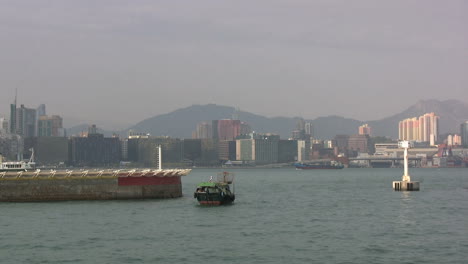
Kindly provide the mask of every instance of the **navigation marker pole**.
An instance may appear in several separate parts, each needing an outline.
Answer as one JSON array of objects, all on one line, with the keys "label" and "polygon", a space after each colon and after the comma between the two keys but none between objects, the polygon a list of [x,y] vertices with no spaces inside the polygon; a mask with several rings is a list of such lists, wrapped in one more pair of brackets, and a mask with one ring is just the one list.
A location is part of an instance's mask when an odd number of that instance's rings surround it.
[{"label": "navigation marker pole", "polygon": [[417,181],[411,181],[410,176],[408,173],[408,150],[411,146],[410,142],[408,141],[400,141],[399,143],[399,147],[404,149],[404,173],[401,181],[393,181],[393,189],[396,191],[419,191],[419,182]]},{"label": "navigation marker pole", "polygon": [[160,170],[161,172],[162,168],[162,149],[160,144],[158,147],[158,170]]}]

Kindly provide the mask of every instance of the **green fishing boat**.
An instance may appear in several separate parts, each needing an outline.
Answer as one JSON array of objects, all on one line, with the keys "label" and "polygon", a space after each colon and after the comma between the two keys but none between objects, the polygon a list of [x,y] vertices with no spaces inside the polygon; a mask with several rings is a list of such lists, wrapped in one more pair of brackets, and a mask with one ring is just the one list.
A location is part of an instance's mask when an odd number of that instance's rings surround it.
[{"label": "green fishing boat", "polygon": [[203,182],[197,185],[197,188],[194,194],[194,196],[201,205],[222,205],[234,203],[235,197],[233,184],[234,174],[226,172],[221,172],[223,173],[218,174],[217,181],[214,181],[212,176],[209,181]]}]

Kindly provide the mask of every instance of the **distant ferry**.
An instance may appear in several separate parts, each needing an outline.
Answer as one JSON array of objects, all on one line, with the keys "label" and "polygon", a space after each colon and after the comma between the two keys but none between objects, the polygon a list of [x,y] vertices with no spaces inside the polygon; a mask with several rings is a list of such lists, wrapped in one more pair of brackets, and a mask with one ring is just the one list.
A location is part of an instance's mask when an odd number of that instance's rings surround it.
[{"label": "distant ferry", "polygon": [[0,155],[0,172],[19,171],[28,171],[35,170],[36,168],[34,160],[34,151],[32,148],[32,154],[30,159],[28,162],[22,161],[12,161],[4,162],[3,160],[3,156]]},{"label": "distant ferry", "polygon": [[343,169],[344,167],[345,166],[341,163],[333,160],[328,160],[324,161],[317,161],[309,162],[295,163],[294,166],[298,169]]},{"label": "distant ferry", "polygon": [[35,164],[34,162],[16,161],[12,161],[10,162],[0,162],[0,172],[17,171],[22,171],[35,170]]}]

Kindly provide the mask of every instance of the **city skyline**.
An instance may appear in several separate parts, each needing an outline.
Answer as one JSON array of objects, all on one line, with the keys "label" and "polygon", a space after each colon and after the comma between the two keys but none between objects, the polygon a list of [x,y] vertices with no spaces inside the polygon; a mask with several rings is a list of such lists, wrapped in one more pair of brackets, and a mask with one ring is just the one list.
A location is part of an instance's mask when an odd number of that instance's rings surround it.
[{"label": "city skyline", "polygon": [[[204,138],[209,137],[213,134],[204,130],[212,130],[212,120],[241,120],[241,131],[251,130],[249,124],[253,124],[253,129],[258,132],[267,133],[273,132],[286,137],[290,137],[290,128],[295,126],[296,130],[292,132],[292,138],[302,138],[301,132],[312,135],[317,138],[325,139],[331,136],[341,134],[351,135],[356,133],[363,134],[370,134],[374,136],[384,136],[392,138],[401,138],[401,127],[399,132],[397,123],[404,119],[409,119],[416,115],[424,115],[430,112],[440,113],[442,118],[442,125],[437,131],[425,132],[420,137],[428,142],[430,133],[443,135],[456,133],[460,124],[468,120],[468,107],[465,103],[455,100],[441,101],[432,100],[428,101],[421,101],[402,112],[385,119],[367,122],[334,116],[321,117],[314,120],[305,120],[299,117],[287,118],[269,118],[242,111],[236,108],[211,104],[207,105],[196,105],[174,111],[167,114],[156,116],[150,119],[144,120],[127,129],[121,130],[104,130],[101,123],[97,124],[101,132],[107,135],[118,134],[123,135],[131,131],[139,133],[148,133],[155,135],[170,136],[184,138]],[[53,115],[48,118],[42,118],[43,124],[38,123],[31,127],[35,134],[39,133],[38,128],[42,127],[48,131],[42,129],[44,133],[76,135],[82,133],[90,124],[85,124],[69,129],[62,129],[63,118],[55,119]],[[35,110],[23,105],[19,108],[15,108],[13,103],[10,110],[29,109],[35,113],[33,119],[39,121],[41,115],[45,115],[46,106],[42,104]],[[14,126],[21,131],[24,121],[17,119],[20,125],[17,126],[3,117],[1,121],[9,127]],[[209,127],[201,128],[196,126],[209,122]],[[25,116],[10,112],[10,118],[13,114],[18,118]],[[183,131],[190,131],[193,133],[183,133]],[[436,137],[431,141],[436,141]],[[181,122],[185,124],[181,126]]]},{"label": "city skyline", "polygon": [[105,127],[120,129],[139,120],[165,113],[190,105],[214,103],[231,106],[266,116],[299,116],[310,119],[326,115],[337,115],[365,121],[383,118],[404,108],[418,100],[455,98],[467,102],[466,86],[468,79],[464,71],[468,66],[466,49],[468,41],[465,31],[467,2],[463,1],[404,1],[378,2],[367,0],[349,2],[343,1],[285,1],[223,2],[202,0],[195,4],[191,2],[105,1],[54,2],[10,1],[0,3],[2,55],[3,62],[0,66],[4,76],[1,83],[0,113],[7,114],[8,108],[14,97],[14,90],[18,88],[18,100],[25,105],[33,105],[33,101],[47,104],[52,113],[62,113],[65,122],[78,121],[92,123],[106,122]]}]

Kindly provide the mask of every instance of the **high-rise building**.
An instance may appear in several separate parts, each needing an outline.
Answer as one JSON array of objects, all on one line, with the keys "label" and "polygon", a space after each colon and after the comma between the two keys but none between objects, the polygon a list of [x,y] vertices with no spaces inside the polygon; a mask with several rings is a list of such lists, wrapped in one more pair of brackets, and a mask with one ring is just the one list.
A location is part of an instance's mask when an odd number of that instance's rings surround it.
[{"label": "high-rise building", "polygon": [[0,117],[0,134],[5,134],[9,133],[9,124],[8,120],[2,117],[1,119]]},{"label": "high-rise building", "polygon": [[435,145],[435,143],[438,139],[439,126],[438,123],[439,117],[437,116],[433,113],[427,113],[422,116],[419,117],[419,141],[428,142],[430,142],[430,145]]},{"label": "high-rise building", "polygon": [[219,120],[212,120],[212,137],[213,139],[217,139],[219,138],[218,133],[218,124]]},{"label": "high-rise building", "polygon": [[310,122],[306,122],[305,125],[305,134],[310,136],[308,137],[310,137],[314,138],[314,128],[312,123]]},{"label": "high-rise building", "polygon": [[64,134],[64,130],[62,125],[63,121],[61,117],[57,115],[50,116],[42,115],[39,117],[38,124],[38,137],[54,137],[65,136]]},{"label": "high-rise building", "polygon": [[361,135],[368,135],[370,136],[372,131],[371,127],[367,124],[366,124],[359,126],[358,130],[358,134]]},{"label": "high-rise building", "polygon": [[46,115],[46,108],[45,104],[41,104],[36,110],[37,111],[38,119],[41,115],[42,116]]},{"label": "high-rise building", "polygon": [[291,135],[291,139],[296,140],[304,140],[306,139],[305,132],[304,130],[293,130]]},{"label": "high-rise building", "polygon": [[456,146],[460,146],[462,145],[461,140],[461,136],[456,134],[453,136],[453,145]]},{"label": "high-rise building", "polygon": [[436,143],[438,139],[439,125],[439,117],[434,114],[436,113],[427,113],[417,118],[415,117],[406,119],[399,122],[399,139],[402,140],[418,141],[423,142],[429,142],[431,146]]},{"label": "high-rise building", "polygon": [[32,137],[36,136],[36,127],[37,123],[36,114],[36,109],[27,108],[23,105],[22,104],[20,108],[16,108],[16,120],[15,125],[16,123],[15,132],[17,134],[26,137]]},{"label": "high-rise building", "polygon": [[460,125],[460,128],[461,142],[464,148],[468,147],[468,121],[466,121]]},{"label": "high-rise building", "polygon": [[212,138],[212,131],[213,133],[212,125],[206,122],[202,122],[202,123],[197,124],[196,130],[194,132],[192,136],[192,138],[197,139],[205,139]]},{"label": "high-rise building", "polygon": [[240,134],[242,135],[246,135],[252,133],[252,129],[251,129],[250,125],[244,122],[241,122],[241,129]]},{"label": "high-rise building", "polygon": [[417,118],[409,118],[399,122],[399,139],[401,140],[418,141],[419,137],[419,122]]},{"label": "high-rise building", "polygon": [[305,120],[301,118],[297,121],[296,128],[296,130],[305,130]]},{"label": "high-rise building", "polygon": [[241,134],[241,124],[240,120],[225,119],[223,120],[218,120],[218,127],[217,131],[218,139],[221,140],[234,140],[238,136]]},{"label": "high-rise building", "polygon": [[461,136],[456,134],[452,135],[450,133],[447,137],[447,145],[450,146],[460,146],[461,144]]},{"label": "high-rise building", "polygon": [[302,118],[297,121],[295,129],[292,132],[291,139],[296,140],[303,140],[310,139],[310,138],[312,134],[312,124],[309,122],[305,122]]},{"label": "high-rise building", "polygon": [[99,133],[96,131],[98,130],[96,125],[94,124],[92,124],[92,125],[88,127],[88,135],[95,134]]},{"label": "high-rise building", "polygon": [[297,142],[298,146],[297,153],[297,161],[304,161],[309,160],[310,155],[310,151],[311,147],[310,140],[298,140]]}]

